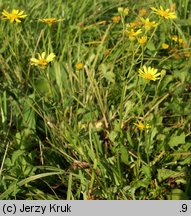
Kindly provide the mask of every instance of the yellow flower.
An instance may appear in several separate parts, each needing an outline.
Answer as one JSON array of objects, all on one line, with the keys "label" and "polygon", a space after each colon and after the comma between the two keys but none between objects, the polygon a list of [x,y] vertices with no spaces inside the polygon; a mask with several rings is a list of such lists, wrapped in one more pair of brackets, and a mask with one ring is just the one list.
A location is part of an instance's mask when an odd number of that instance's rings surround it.
[{"label": "yellow flower", "polygon": [[178,40],[178,36],[176,35],[174,35],[171,37],[173,41],[177,42]]},{"label": "yellow flower", "polygon": [[43,19],[39,19],[39,21],[43,22],[49,25],[49,26],[53,26],[51,25],[54,24],[58,22],[63,20],[63,19],[49,18],[45,18]]},{"label": "yellow flower", "polygon": [[140,9],[138,13],[139,13],[139,17],[142,17],[146,15],[147,14],[147,10],[143,8],[141,9]]},{"label": "yellow flower", "polygon": [[180,44],[184,44],[184,39],[183,38],[179,38],[177,35],[173,35],[171,38],[172,40],[179,43]]},{"label": "yellow flower", "polygon": [[21,11],[13,9],[11,13],[10,13],[5,10],[3,10],[2,15],[6,18],[4,19],[8,19],[12,24],[14,21],[19,23],[22,21],[19,19],[23,19],[26,18],[27,15],[24,15],[24,11]]},{"label": "yellow flower", "polygon": [[76,65],[76,69],[79,70],[81,70],[83,68],[83,64],[81,63],[77,63]]},{"label": "yellow flower", "polygon": [[124,9],[123,7],[119,7],[118,9],[118,13],[122,14]]},{"label": "yellow flower", "polygon": [[119,7],[118,9],[118,13],[119,13],[123,16],[127,16],[129,13],[129,8],[128,7],[124,8],[123,7]]},{"label": "yellow flower", "polygon": [[134,123],[134,125],[136,125],[139,130],[142,130],[149,129],[152,127],[148,124],[144,124],[140,121],[137,122],[139,123]]},{"label": "yellow flower", "polygon": [[160,9],[157,9],[153,7],[151,7],[152,10],[156,12],[155,13],[161,17],[165,18],[166,19],[174,19],[178,17],[176,15],[175,12],[170,12],[170,9],[166,9],[166,10],[162,8],[164,7],[160,6]]},{"label": "yellow flower", "polygon": [[125,32],[127,36],[128,36],[131,41],[135,40],[136,36],[137,36],[142,33],[142,30],[140,29],[136,31],[133,29],[129,30],[131,31],[127,30]]},{"label": "yellow flower", "polygon": [[179,44],[183,44],[184,42],[185,41],[181,38],[178,39]]},{"label": "yellow flower", "polygon": [[154,21],[150,21],[149,18],[144,19],[144,18],[141,17],[141,20],[143,25],[145,29],[149,29],[153,27],[155,27],[159,24]]},{"label": "yellow flower", "polygon": [[121,19],[121,17],[119,16],[114,16],[110,19],[114,22],[112,23],[119,23]]},{"label": "yellow flower", "polygon": [[139,38],[138,39],[138,43],[141,45],[145,44],[147,41],[147,36],[143,36]]},{"label": "yellow flower", "polygon": [[144,65],[142,69],[139,69],[138,74],[139,72],[139,76],[147,80],[151,80],[155,81],[161,79],[158,77],[162,74],[161,73],[157,73],[158,69],[153,68],[145,66]]},{"label": "yellow flower", "polygon": [[129,8],[127,6],[123,11],[123,13],[125,16],[129,14]]},{"label": "yellow flower", "polygon": [[134,20],[133,22],[129,22],[131,23],[126,25],[129,26],[134,29],[135,29],[139,28],[142,24],[142,22],[138,19]]},{"label": "yellow flower", "polygon": [[163,43],[162,46],[163,49],[168,49],[169,47],[169,45],[165,43]]},{"label": "yellow flower", "polygon": [[45,59],[46,53],[44,52],[41,54],[38,53],[38,59],[34,58],[32,58],[30,59],[31,63],[31,65],[39,66],[39,67],[44,69],[44,67],[45,69],[52,60],[53,62],[54,57],[55,59],[55,54],[53,53],[49,54]]}]

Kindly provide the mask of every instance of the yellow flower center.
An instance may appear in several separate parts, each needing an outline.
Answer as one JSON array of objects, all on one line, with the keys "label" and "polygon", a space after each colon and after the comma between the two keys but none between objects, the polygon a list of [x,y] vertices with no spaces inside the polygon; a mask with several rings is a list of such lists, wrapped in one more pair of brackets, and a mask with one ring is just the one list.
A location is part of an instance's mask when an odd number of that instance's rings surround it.
[{"label": "yellow flower center", "polygon": [[144,75],[145,79],[152,80],[154,79],[153,75],[149,73],[145,73]]},{"label": "yellow flower center", "polygon": [[52,18],[45,20],[45,22],[49,23],[47,24],[52,24],[56,22],[56,19]]},{"label": "yellow flower center", "polygon": [[148,37],[144,36],[140,38],[138,38],[138,43],[141,44],[141,45],[146,43],[147,42],[147,38]]},{"label": "yellow flower center", "polygon": [[76,65],[76,69],[79,70],[81,70],[83,68],[83,64],[81,63],[77,63]]},{"label": "yellow flower center", "polygon": [[39,65],[46,66],[48,64],[46,60],[42,58],[42,59],[39,60]]},{"label": "yellow flower center", "polygon": [[129,35],[129,37],[135,37],[136,35],[136,33],[134,32],[130,32]]},{"label": "yellow flower center", "polygon": [[146,29],[147,28],[150,28],[155,26],[155,22],[146,21],[145,24]]},{"label": "yellow flower center", "polygon": [[159,10],[158,13],[160,16],[164,17],[168,17],[169,13],[166,11]]},{"label": "yellow flower center", "polygon": [[145,126],[141,123],[137,126],[140,130],[144,130],[145,128]]},{"label": "yellow flower center", "polygon": [[10,19],[14,19],[14,20],[18,18],[18,14],[14,13],[10,14],[9,13]]}]

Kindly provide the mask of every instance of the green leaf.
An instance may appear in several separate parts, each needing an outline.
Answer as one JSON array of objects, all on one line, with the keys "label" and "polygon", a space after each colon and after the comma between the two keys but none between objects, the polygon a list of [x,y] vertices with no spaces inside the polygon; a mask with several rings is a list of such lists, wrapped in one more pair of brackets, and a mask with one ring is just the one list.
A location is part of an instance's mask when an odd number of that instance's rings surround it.
[{"label": "green leaf", "polygon": [[101,78],[105,78],[108,82],[115,83],[115,74],[114,74],[110,65],[102,64],[99,66],[99,70],[100,72]]},{"label": "green leaf", "polygon": [[171,194],[167,195],[167,199],[170,200],[189,200],[189,198],[182,190],[178,189],[173,189],[171,192]]},{"label": "green leaf", "polygon": [[35,80],[35,87],[38,93],[42,94],[43,95],[50,95],[50,91],[48,82],[46,78],[42,77],[38,78]]},{"label": "green leaf", "polygon": [[169,169],[157,169],[158,173],[158,177],[157,177],[159,181],[160,182],[165,180],[171,177],[175,178],[176,177],[182,176],[183,174],[184,173],[180,172],[173,171]]},{"label": "green leaf", "polygon": [[35,98],[35,94],[32,94],[28,96],[24,102],[23,117],[23,118],[22,122],[24,126],[32,130],[35,130],[36,129],[36,125],[35,112],[32,106],[33,106],[33,102]]},{"label": "green leaf", "polygon": [[17,181],[13,182],[10,186],[9,184],[9,188],[0,195],[0,200],[7,199],[9,195],[15,191],[16,190],[20,188],[18,187],[22,187],[22,186],[27,184],[28,183],[36,180],[39,179],[50,176],[55,175],[61,175],[65,173],[65,171],[62,171],[58,172],[52,172],[39,174],[32,176],[31,176],[20,181]]},{"label": "green leaf", "polygon": [[185,144],[185,133],[184,132],[179,135],[173,134],[169,142],[169,146],[173,148],[174,147],[178,146],[180,144]]},{"label": "green leaf", "polygon": [[191,26],[191,15],[188,19],[184,19],[178,20],[178,23],[182,26]]},{"label": "green leaf", "polygon": [[171,75],[166,75],[163,79],[161,83],[163,84],[160,86],[161,90],[162,91],[166,90],[165,91],[169,88],[169,83],[173,81],[173,76]]},{"label": "green leaf", "polygon": [[157,50],[156,49],[156,48],[153,42],[153,41],[150,40],[147,44],[147,48],[151,51]]},{"label": "green leaf", "polygon": [[180,79],[180,81],[184,83],[185,81],[189,80],[190,76],[190,75],[189,71],[184,68],[184,69],[180,71],[181,70],[176,70],[173,72],[173,76],[179,79]]},{"label": "green leaf", "polygon": [[127,165],[129,165],[129,154],[126,147],[125,146],[121,146],[120,148],[121,156],[121,161]]},{"label": "green leaf", "polygon": [[145,175],[147,178],[151,179],[151,171],[149,166],[147,165],[143,165],[142,167],[142,171]]},{"label": "green leaf", "polygon": [[15,163],[18,159],[19,158],[23,155],[24,155],[25,151],[23,150],[16,150],[18,151],[14,151],[12,157],[12,164],[16,164]]},{"label": "green leaf", "polygon": [[59,64],[55,62],[54,66],[55,68],[55,72],[56,82],[59,88],[61,95],[62,93],[62,78],[61,74],[60,65]]}]

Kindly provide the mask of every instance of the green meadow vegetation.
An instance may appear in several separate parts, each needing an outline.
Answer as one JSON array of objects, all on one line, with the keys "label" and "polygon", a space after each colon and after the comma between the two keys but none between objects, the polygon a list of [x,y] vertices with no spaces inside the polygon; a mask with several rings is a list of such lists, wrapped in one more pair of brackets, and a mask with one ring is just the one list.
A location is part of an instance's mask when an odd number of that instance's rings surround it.
[{"label": "green meadow vegetation", "polygon": [[0,199],[40,199],[45,200],[55,199],[80,200],[158,200],[191,199],[191,59],[190,55],[191,47],[191,5],[188,0],[84,0],[9,0],[5,1],[0,0],[0,144]]}]

